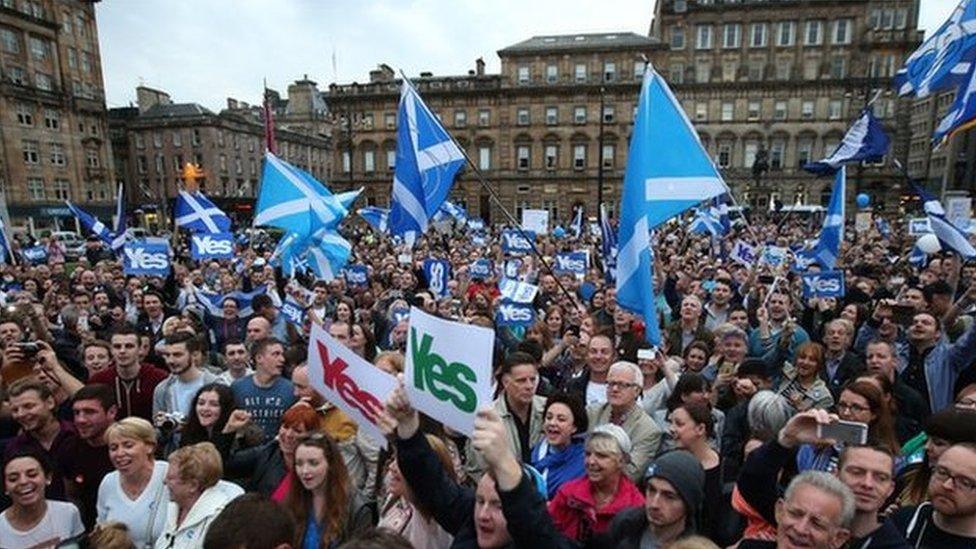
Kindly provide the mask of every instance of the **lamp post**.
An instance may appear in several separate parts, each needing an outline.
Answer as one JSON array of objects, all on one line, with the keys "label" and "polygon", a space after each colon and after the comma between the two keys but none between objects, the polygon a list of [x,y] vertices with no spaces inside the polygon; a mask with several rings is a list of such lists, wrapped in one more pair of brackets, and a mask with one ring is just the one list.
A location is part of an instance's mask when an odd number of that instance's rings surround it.
[{"label": "lamp post", "polygon": [[596,211],[600,213],[602,207],[604,182],[603,172],[604,162],[604,136],[605,106],[605,88],[601,85],[600,92],[599,131],[598,136],[598,161],[597,182],[598,186],[597,193],[597,204]]}]

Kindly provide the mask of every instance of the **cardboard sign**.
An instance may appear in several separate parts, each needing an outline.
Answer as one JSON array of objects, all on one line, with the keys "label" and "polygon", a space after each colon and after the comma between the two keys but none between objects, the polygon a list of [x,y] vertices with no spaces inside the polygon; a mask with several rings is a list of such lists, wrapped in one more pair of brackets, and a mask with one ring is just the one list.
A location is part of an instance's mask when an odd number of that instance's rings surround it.
[{"label": "cardboard sign", "polygon": [[481,231],[485,229],[485,224],[483,220],[479,218],[468,219],[467,224],[468,228],[473,231]]},{"label": "cardboard sign", "polygon": [[531,304],[526,304],[518,303],[507,300],[503,300],[497,307],[495,317],[495,322],[496,326],[521,326],[525,327],[530,326],[535,322],[535,310]]},{"label": "cardboard sign", "polygon": [[828,297],[839,298],[845,296],[845,283],[843,271],[826,271],[815,273],[802,273],[803,293],[804,298],[823,297]]},{"label": "cardboard sign", "polygon": [[494,331],[486,328],[442,320],[415,307],[411,309],[404,374],[405,388],[414,407],[455,430],[471,436],[477,410],[491,405],[491,389],[492,359],[494,348]]},{"label": "cardboard sign", "polygon": [[855,231],[859,233],[867,232],[871,229],[873,221],[872,214],[871,212],[857,212],[855,216]]},{"label": "cardboard sign", "polygon": [[732,259],[736,262],[750,266],[754,265],[758,259],[758,250],[753,246],[741,240],[737,240],[734,245],[731,254]]},{"label": "cardboard sign", "polygon": [[528,239],[535,240],[535,233],[528,231],[524,231],[525,237],[518,231],[513,229],[509,229],[502,232],[501,236],[502,240],[502,250],[506,253],[511,253],[526,254],[532,252],[532,245]]},{"label": "cardboard sign", "polygon": [[581,276],[585,275],[588,267],[588,256],[585,252],[578,251],[574,252],[560,253],[556,255],[555,260],[554,271],[558,274],[568,273]]},{"label": "cardboard sign", "polygon": [[477,279],[486,279],[492,276],[494,268],[491,260],[482,258],[477,260],[470,265],[469,271],[472,278]]},{"label": "cardboard sign", "polygon": [[945,211],[947,220],[961,230],[966,231],[970,224],[972,205],[972,198],[963,196],[953,196],[947,198]]},{"label": "cardboard sign", "polygon": [[423,270],[428,283],[428,288],[437,300],[447,295],[448,291],[448,281],[450,277],[450,263],[446,260],[430,258],[424,261]]},{"label": "cardboard sign", "polygon": [[534,232],[537,234],[547,234],[549,225],[549,210],[527,209],[523,209],[522,214],[522,221],[521,225],[524,230]]},{"label": "cardboard sign", "polygon": [[344,275],[348,285],[356,287],[363,287],[368,285],[368,270],[365,265],[357,264],[347,265],[344,269]]},{"label": "cardboard sign", "polygon": [[46,263],[48,259],[48,253],[46,248],[42,245],[21,249],[21,254],[25,260],[34,265],[37,265]]},{"label": "cardboard sign", "polygon": [[133,240],[126,243],[124,247],[123,270],[126,275],[141,275],[167,277],[170,270],[169,243],[163,240]]},{"label": "cardboard sign", "polygon": [[908,229],[909,235],[920,235],[932,233],[928,217],[922,218],[913,218],[909,220]]},{"label": "cardboard sign", "polygon": [[396,378],[377,368],[334,339],[321,326],[314,324],[311,330],[308,352],[308,369],[311,386],[331,403],[351,417],[364,433],[385,449],[388,443],[377,423],[385,401],[397,386]]},{"label": "cardboard sign", "polygon": [[508,278],[503,278],[499,283],[499,289],[501,296],[511,301],[519,303],[532,303],[538,291],[538,286],[514,279]]},{"label": "cardboard sign", "polygon": [[299,329],[303,328],[305,317],[305,308],[297,302],[294,298],[289,295],[284,300],[279,310],[286,320],[294,325]]},{"label": "cardboard sign", "polygon": [[519,275],[519,272],[522,266],[523,262],[520,258],[513,258],[505,261],[503,269],[503,276],[508,278],[517,279]]},{"label": "cardboard sign", "polygon": [[229,259],[234,257],[234,237],[233,233],[227,232],[221,233],[193,233],[191,236],[191,258],[195,260],[208,259]]}]

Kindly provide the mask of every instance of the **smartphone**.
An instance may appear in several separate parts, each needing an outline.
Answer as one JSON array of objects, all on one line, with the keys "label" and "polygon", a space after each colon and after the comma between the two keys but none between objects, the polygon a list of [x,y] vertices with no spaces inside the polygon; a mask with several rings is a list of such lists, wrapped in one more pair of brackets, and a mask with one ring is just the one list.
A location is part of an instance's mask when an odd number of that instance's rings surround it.
[{"label": "smartphone", "polygon": [[909,326],[913,321],[914,317],[917,312],[916,308],[909,305],[897,304],[892,306],[892,322],[902,326]]},{"label": "smartphone", "polygon": [[766,284],[766,285],[774,283],[775,279],[775,277],[771,275],[761,275],[758,277],[758,281],[762,284]]},{"label": "smartphone", "polygon": [[868,426],[864,423],[840,420],[836,422],[828,424],[819,424],[817,430],[817,437],[823,439],[832,439],[838,443],[862,445],[867,442]]}]

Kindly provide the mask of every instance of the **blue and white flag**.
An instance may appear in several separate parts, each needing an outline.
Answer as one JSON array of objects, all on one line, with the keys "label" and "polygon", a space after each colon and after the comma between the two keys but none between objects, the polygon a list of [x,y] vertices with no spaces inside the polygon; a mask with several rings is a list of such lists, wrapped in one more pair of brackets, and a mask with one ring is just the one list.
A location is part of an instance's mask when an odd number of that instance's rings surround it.
[{"label": "blue and white flag", "polygon": [[920,249],[916,242],[912,248],[908,258],[908,262],[917,267],[924,267],[927,261],[927,254]]},{"label": "blue and white flag", "polygon": [[143,239],[126,242],[123,249],[123,270],[125,275],[140,275],[164,277],[168,276],[171,267],[169,242],[164,239]]},{"label": "blue and white flag", "polygon": [[554,272],[558,274],[568,273],[580,276],[585,276],[588,266],[588,258],[586,253],[581,251],[558,253],[555,258]]},{"label": "blue and white flag", "polygon": [[519,326],[524,327],[531,326],[535,321],[535,310],[531,304],[525,303],[518,303],[505,299],[500,302],[496,309],[495,318],[495,326]]},{"label": "blue and white flag", "polygon": [[227,298],[231,298],[235,299],[238,305],[238,313],[239,317],[244,318],[250,317],[254,314],[252,303],[253,299],[258,295],[267,294],[268,290],[266,285],[261,285],[249,292],[236,291],[224,294],[194,288],[193,294],[199,303],[203,306],[206,313],[218,317],[223,316],[223,301]]},{"label": "blue and white flag", "polygon": [[0,263],[13,264],[16,262],[12,252],[7,235],[6,227],[1,215],[0,218]]},{"label": "blue and white flag", "polygon": [[653,260],[649,230],[696,205],[728,191],[727,187],[700,142],[698,135],[680,104],[663,79],[648,63],[644,75],[624,180],[619,229],[619,250],[617,280],[617,303],[628,310],[644,316],[646,338],[652,345],[660,346],[661,340],[653,289]]},{"label": "blue and white flag", "polygon": [[38,265],[46,263],[48,259],[48,255],[47,248],[42,245],[31,247],[21,249],[21,255],[25,260],[34,265]]},{"label": "blue and white flag", "polygon": [[933,144],[937,145],[950,138],[957,133],[973,127],[976,123],[976,63],[971,62],[966,81],[958,89],[953,103],[934,131],[933,136]]},{"label": "blue and white flag", "polygon": [[121,253],[126,240],[127,232],[127,226],[125,202],[124,189],[124,185],[120,184],[118,188],[115,216],[115,223],[110,246],[117,253]]},{"label": "blue and white flag", "polygon": [[532,303],[535,298],[538,291],[538,286],[510,278],[503,278],[499,283],[499,291],[502,297],[517,303]]},{"label": "blue and white flag", "polygon": [[451,271],[451,267],[448,261],[441,259],[429,258],[424,261],[423,266],[423,270],[429,289],[436,299],[440,299],[448,294],[448,282],[450,278]]},{"label": "blue and white flag", "polygon": [[181,227],[195,233],[225,233],[230,231],[231,221],[228,216],[201,193],[198,191],[191,193],[180,189],[174,208],[175,223],[177,227]]},{"label": "blue and white flag", "polygon": [[889,222],[883,218],[879,217],[875,219],[875,225],[880,234],[887,239],[891,234],[891,228]]},{"label": "blue and white flag", "polygon": [[817,162],[808,162],[801,167],[805,170],[820,175],[829,175],[834,173],[843,165],[854,162],[878,162],[887,154],[890,147],[890,138],[886,133],[883,126],[874,115],[870,106],[862,111],[860,116],[849,129],[841,142],[829,156]]},{"label": "blue and white flag", "polygon": [[759,253],[755,246],[741,240],[737,240],[732,248],[731,255],[732,260],[738,263],[748,266],[754,266],[759,259]]},{"label": "blue and white flag", "polygon": [[485,227],[485,223],[482,219],[478,218],[470,218],[467,223],[468,228],[473,231],[484,231]]},{"label": "blue and white flag", "polygon": [[570,225],[570,229],[573,233],[573,237],[578,239],[582,235],[583,227],[583,207],[577,207],[575,213],[574,218]]},{"label": "blue and white flag", "polygon": [[842,165],[836,176],[830,200],[817,243],[809,255],[824,269],[831,270],[835,268],[840,252],[841,243],[844,239],[846,179],[846,168]]},{"label": "blue and white flag", "polygon": [[457,221],[463,223],[467,223],[467,213],[465,209],[447,200],[445,200],[437,212],[448,215]]},{"label": "blue and white flag", "polygon": [[720,232],[719,234],[724,235],[728,234],[731,230],[731,222],[729,214],[729,208],[728,201],[729,195],[725,193],[717,197],[713,198],[710,212],[713,217],[717,218],[719,222]]},{"label": "blue and white flag", "polygon": [[914,182],[910,182],[912,187],[921,199],[928,217],[931,230],[939,240],[944,249],[951,249],[956,252],[964,259],[971,259],[976,258],[976,248],[969,242],[967,233],[954,225],[946,218],[944,209],[939,201],[925,190]]},{"label": "blue and white flag", "polygon": [[532,241],[535,241],[535,232],[526,230],[508,229],[501,232],[501,239],[502,249],[504,253],[515,253],[524,254],[531,253],[533,248]]},{"label": "blue and white flag", "polygon": [[901,96],[911,95],[922,98],[931,94],[957,88],[964,82],[976,55],[976,0],[962,0],[949,17],[906,61],[904,67],[898,71],[894,79],[894,87]]},{"label": "blue and white flag", "polygon": [[518,279],[520,270],[523,263],[522,259],[518,258],[511,258],[504,261],[502,276],[506,278],[514,279]]},{"label": "blue and white flag", "polygon": [[308,268],[315,274],[318,279],[329,281],[339,276],[348,261],[351,254],[351,244],[336,232],[331,230],[321,229],[312,235],[312,242],[307,252],[307,260]]},{"label": "blue and white flag", "polygon": [[710,208],[696,209],[694,216],[688,230],[693,233],[698,234],[707,234],[713,236],[718,236],[722,230],[721,223],[717,216],[715,216]]},{"label": "blue and white flag", "polygon": [[95,235],[106,244],[111,246],[113,243],[114,236],[108,227],[101,222],[98,218],[82,209],[69,201],[66,201],[65,203],[74,216],[77,218],[84,229]]},{"label": "blue and white flag", "polygon": [[367,206],[358,210],[357,214],[363,219],[376,231],[382,233],[388,232],[388,223],[390,210],[374,206]]},{"label": "blue and white flag", "polygon": [[191,236],[191,258],[194,260],[217,259],[229,259],[234,257],[234,237],[233,233],[227,232],[219,233],[193,233]]},{"label": "blue and white flag", "polygon": [[368,269],[366,265],[358,264],[351,265],[347,265],[343,270],[346,282],[350,287],[363,287],[368,286]]},{"label": "blue and white flag", "polygon": [[261,185],[255,208],[254,226],[268,225],[280,228],[286,231],[293,232],[306,238],[319,229],[333,229],[347,213],[340,200],[311,175],[268,152],[265,156]]},{"label": "blue and white flag", "polygon": [[605,280],[608,284],[613,282],[616,278],[616,268],[618,251],[616,234],[611,225],[606,210],[605,205],[601,203],[600,210],[601,253],[603,260],[604,276]]},{"label": "blue and white flag", "polygon": [[337,194],[336,197],[342,206],[348,211],[352,211],[352,206],[357,198],[363,191],[365,187],[361,187],[358,189]]},{"label": "blue and white flag", "polygon": [[450,191],[457,173],[465,164],[465,156],[434,114],[430,111],[408,80],[404,77],[402,86],[398,113],[397,146],[390,218],[391,234],[404,236],[409,233],[415,237],[425,232],[431,218],[439,209]]},{"label": "blue and white flag", "polygon": [[812,298],[840,298],[845,296],[845,285],[844,272],[840,270],[829,270],[827,271],[801,274],[803,289],[803,297],[807,299]]},{"label": "blue and white flag", "polygon": [[279,310],[287,322],[291,323],[296,327],[300,329],[304,328],[304,322],[306,314],[305,308],[300,304],[289,294],[283,301]]}]

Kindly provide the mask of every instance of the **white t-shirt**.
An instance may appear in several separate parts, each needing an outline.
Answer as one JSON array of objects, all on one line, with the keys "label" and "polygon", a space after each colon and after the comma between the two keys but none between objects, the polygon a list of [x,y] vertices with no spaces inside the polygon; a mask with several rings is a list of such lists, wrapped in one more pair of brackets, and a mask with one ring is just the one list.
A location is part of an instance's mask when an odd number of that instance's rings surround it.
[{"label": "white t-shirt", "polygon": [[47,512],[38,524],[28,531],[17,530],[8,522],[6,511],[0,517],[0,547],[7,549],[17,549],[39,547],[77,547],[77,544],[60,545],[66,540],[79,536],[84,533],[84,527],[81,520],[79,511],[74,504],[66,502],[48,500],[47,505]]},{"label": "white t-shirt", "polygon": [[96,509],[98,524],[116,520],[128,526],[130,536],[137,548],[151,547],[164,530],[166,524],[168,503],[170,499],[168,490],[163,483],[168,467],[168,462],[155,461],[153,473],[149,483],[137,499],[131,500],[122,489],[118,471],[114,471],[105,476],[99,487]]},{"label": "white t-shirt", "polygon": [[607,399],[606,394],[607,387],[605,383],[601,384],[589,380],[586,387],[586,406],[605,403]]}]

